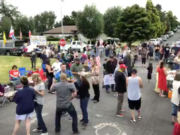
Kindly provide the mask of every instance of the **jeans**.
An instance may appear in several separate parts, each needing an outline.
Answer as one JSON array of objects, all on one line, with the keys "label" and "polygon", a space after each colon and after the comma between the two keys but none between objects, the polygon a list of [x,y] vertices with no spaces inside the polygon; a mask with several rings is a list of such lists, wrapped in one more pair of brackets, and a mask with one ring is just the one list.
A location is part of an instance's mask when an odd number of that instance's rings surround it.
[{"label": "jeans", "polygon": [[172,103],[172,111],[171,115],[177,117],[178,107],[178,106]]},{"label": "jeans", "polygon": [[[109,85],[104,86],[106,87],[106,91],[108,91],[110,87]],[[112,91],[114,91],[114,84],[112,84],[111,87]]]},{"label": "jeans", "polygon": [[93,99],[94,100],[95,100],[99,102],[100,92],[99,88],[99,84],[93,84],[92,87],[93,85],[94,95],[95,95]]},{"label": "jeans", "polygon": [[180,69],[180,65],[176,63],[175,64],[175,68],[176,70]]},{"label": "jeans", "polygon": [[84,123],[88,123],[89,119],[88,121],[88,114],[87,109],[88,105],[89,97],[87,97],[83,99],[80,99],[80,106],[82,113],[82,117],[83,115],[82,120]]},{"label": "jeans", "polygon": [[72,118],[72,129],[74,133],[77,133],[78,131],[78,120],[76,111],[72,103],[69,107],[65,108],[56,108],[55,121],[55,132],[58,133],[60,132],[61,128],[61,122],[60,124],[61,120],[61,117],[62,113],[66,111],[67,112],[69,113]]},{"label": "jeans", "polygon": [[31,62],[32,66],[32,69],[36,69],[36,60],[32,60]]},{"label": "jeans", "polygon": [[36,102],[34,102],[35,110],[37,118],[38,125],[37,129],[40,130],[42,130],[42,133],[47,133],[47,128],[45,124],[43,119],[42,114],[43,105],[41,105]]},{"label": "jeans", "polygon": [[11,80],[11,84],[12,83],[15,88],[16,86],[21,84],[20,79],[21,78],[12,78]]},{"label": "jeans", "polygon": [[117,110],[116,114],[118,115],[121,114],[122,106],[124,98],[124,94],[122,93],[118,93],[118,95],[117,100],[118,98]]},{"label": "jeans", "polygon": [[53,82],[53,77],[51,76],[47,76],[48,82],[48,89],[49,91]]}]

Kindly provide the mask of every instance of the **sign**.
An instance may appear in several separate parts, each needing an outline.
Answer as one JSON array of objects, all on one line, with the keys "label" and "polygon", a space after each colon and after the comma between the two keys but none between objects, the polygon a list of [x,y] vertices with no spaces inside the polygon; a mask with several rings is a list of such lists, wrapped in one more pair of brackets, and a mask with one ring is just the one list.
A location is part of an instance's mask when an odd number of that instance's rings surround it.
[{"label": "sign", "polygon": [[65,39],[61,39],[59,42],[60,45],[64,47],[66,44],[66,40]]},{"label": "sign", "polygon": [[33,45],[47,45],[46,41],[46,37],[44,36],[31,36],[30,39],[30,44]]},{"label": "sign", "polygon": [[114,75],[109,76],[111,75],[105,75],[104,78],[104,85],[108,85],[115,84],[114,77]]}]

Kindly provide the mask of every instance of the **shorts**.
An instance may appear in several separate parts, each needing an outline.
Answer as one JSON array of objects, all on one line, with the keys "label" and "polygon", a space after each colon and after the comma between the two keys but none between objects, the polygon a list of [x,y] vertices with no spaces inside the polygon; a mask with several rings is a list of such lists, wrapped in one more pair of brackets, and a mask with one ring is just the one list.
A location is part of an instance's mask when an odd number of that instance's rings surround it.
[{"label": "shorts", "polygon": [[178,106],[172,103],[172,110],[171,115],[176,117],[177,115],[178,110]]},{"label": "shorts", "polygon": [[128,99],[129,108],[132,110],[139,110],[141,107],[141,98],[138,100],[130,100]]},{"label": "shorts", "polygon": [[22,121],[28,119],[26,118],[31,118],[33,115],[33,113],[28,113],[30,114],[18,115],[16,113],[16,120],[21,120]]},{"label": "shorts", "polygon": [[146,58],[142,58],[142,64],[146,64]]}]

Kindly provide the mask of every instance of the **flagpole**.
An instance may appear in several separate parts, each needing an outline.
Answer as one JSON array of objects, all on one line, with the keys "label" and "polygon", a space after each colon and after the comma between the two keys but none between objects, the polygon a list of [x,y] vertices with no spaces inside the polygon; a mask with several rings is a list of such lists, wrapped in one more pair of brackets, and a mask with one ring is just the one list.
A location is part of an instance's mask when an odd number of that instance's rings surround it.
[{"label": "flagpole", "polygon": [[63,25],[63,20],[62,7],[63,7],[62,4],[64,1],[65,0],[61,0],[61,31],[62,37],[64,40],[64,36]]}]

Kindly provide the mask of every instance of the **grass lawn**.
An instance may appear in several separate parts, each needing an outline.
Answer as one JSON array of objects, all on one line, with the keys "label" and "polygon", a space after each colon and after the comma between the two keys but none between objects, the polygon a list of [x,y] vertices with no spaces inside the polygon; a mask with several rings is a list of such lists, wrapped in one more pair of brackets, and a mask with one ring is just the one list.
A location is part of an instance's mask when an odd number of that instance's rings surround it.
[{"label": "grass lawn", "polygon": [[[18,68],[23,67],[27,68],[25,69],[27,70],[31,70],[31,64],[30,59],[29,57],[25,57],[9,56],[0,56],[0,83],[5,84],[5,83],[9,83],[9,72],[11,69],[13,65],[17,65]],[[39,58],[37,60],[37,68],[41,68],[41,62]],[[52,59],[51,62],[52,63],[56,60]]]}]

